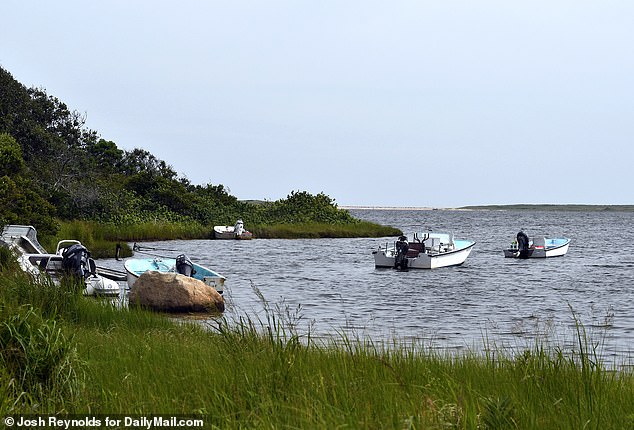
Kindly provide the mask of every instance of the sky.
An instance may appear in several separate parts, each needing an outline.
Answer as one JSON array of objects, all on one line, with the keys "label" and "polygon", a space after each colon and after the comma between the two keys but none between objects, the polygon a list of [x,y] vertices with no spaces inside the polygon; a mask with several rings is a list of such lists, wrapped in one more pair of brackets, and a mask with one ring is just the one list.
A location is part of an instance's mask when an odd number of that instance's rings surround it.
[{"label": "sky", "polygon": [[341,206],[455,207],[485,204],[545,203],[556,204],[634,204],[634,2],[627,0],[539,0],[519,2],[505,0],[379,1],[334,0],[210,1],[111,0],[103,2],[4,0],[0,3],[0,65],[27,87],[38,87],[86,116],[86,126],[125,150],[143,147],[195,184],[222,184],[238,199],[278,200],[293,191],[325,192]]}]

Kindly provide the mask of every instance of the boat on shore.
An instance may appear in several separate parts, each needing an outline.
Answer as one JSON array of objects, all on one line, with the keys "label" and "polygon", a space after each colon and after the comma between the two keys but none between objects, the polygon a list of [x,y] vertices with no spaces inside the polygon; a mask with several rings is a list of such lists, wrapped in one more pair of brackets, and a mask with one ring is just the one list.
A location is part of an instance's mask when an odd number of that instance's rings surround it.
[{"label": "boat on shore", "polygon": [[570,238],[559,238],[537,237],[531,239],[521,230],[517,235],[515,240],[511,243],[510,247],[504,250],[504,254],[505,258],[517,258],[521,259],[536,258],[547,258],[552,257],[563,256],[567,253],[570,243]]},{"label": "boat on shore", "polygon": [[213,233],[215,239],[248,240],[253,239],[253,234],[247,230],[245,230],[243,221],[240,219],[236,221],[235,226],[214,226]]},{"label": "boat on shore", "polygon": [[396,241],[391,244],[387,243],[373,252],[376,267],[389,267],[402,270],[415,269],[429,269],[452,266],[462,265],[474,247],[475,242],[470,240],[454,239],[453,234],[445,233],[426,232],[421,234],[416,233],[408,240],[407,236],[402,236]]},{"label": "boat on shore", "polygon": [[148,271],[157,271],[161,273],[174,273],[192,277],[203,282],[207,285],[213,287],[218,293],[222,294],[224,289],[224,283],[226,278],[213,270],[192,262],[186,255],[182,254],[174,258],[165,258],[161,257],[145,258],[129,258],[125,260],[124,266],[127,277],[127,281],[128,287],[132,288],[137,279],[144,273]]},{"label": "boat on shore", "polygon": [[3,228],[0,240],[15,253],[18,263],[22,269],[36,278],[48,276],[57,284],[63,275],[71,274],[82,278],[85,284],[84,295],[105,296],[118,296],[120,292],[119,284],[115,281],[99,274],[95,261],[90,257],[90,253],[78,240],[63,240],[58,242],[55,253],[48,253],[37,239],[37,233],[35,227],[23,225],[8,225]]}]

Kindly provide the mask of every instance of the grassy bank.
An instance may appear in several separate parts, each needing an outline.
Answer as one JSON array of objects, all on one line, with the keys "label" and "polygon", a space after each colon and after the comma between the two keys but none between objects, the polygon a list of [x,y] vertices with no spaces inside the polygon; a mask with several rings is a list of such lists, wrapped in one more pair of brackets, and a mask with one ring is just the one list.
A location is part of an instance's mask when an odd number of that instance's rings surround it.
[{"label": "grassy bank", "polygon": [[[127,257],[132,255],[132,251],[126,243],[130,242],[159,240],[198,239],[211,239],[213,235],[213,226],[204,226],[196,222],[184,223],[172,223],[160,222],[118,226],[88,221],[76,221],[61,222],[59,232],[53,237],[44,237],[40,238],[42,245],[51,252],[55,249],[58,241],[64,239],[72,239],[81,241],[90,251],[94,258],[114,258],[117,244],[121,246],[121,257]],[[388,226],[384,226],[365,221],[360,221],[352,224],[335,224],[315,223],[259,225],[250,228],[256,238],[326,238],[373,237],[396,236],[400,234],[400,230]]]},{"label": "grassy bank", "polygon": [[61,287],[34,284],[22,274],[8,269],[0,252],[0,379],[0,415],[60,413],[99,415],[131,415],[180,414],[204,419],[205,428],[360,428],[402,429],[406,428],[525,429],[631,428],[634,424],[634,376],[630,371],[612,372],[602,367],[582,326],[578,325],[578,344],[571,352],[556,347],[547,350],[539,345],[511,355],[495,350],[485,355],[473,352],[458,356],[426,349],[422,346],[396,342],[389,348],[345,338],[316,344],[307,333],[298,333],[286,312],[268,313],[263,321],[243,320],[241,324],[224,325],[220,319],[214,327],[176,323],[167,317],[137,309],[118,308],[108,303],[81,296],[71,282]]},{"label": "grassy bank", "polygon": [[195,239],[210,238],[210,229],[197,223],[168,223],[164,222],[150,223],[140,223],[132,225],[117,225],[75,220],[60,223],[60,229],[54,237],[47,237],[41,238],[41,243],[46,249],[53,251],[58,241],[64,239],[72,239],[81,241],[90,251],[94,258],[114,258],[117,244],[121,246],[121,257],[127,257],[132,255],[132,251],[126,242],[159,240]]},{"label": "grassy bank", "polygon": [[320,223],[298,224],[279,224],[254,226],[252,230],[256,238],[283,238],[287,239],[304,238],[340,238],[363,237],[374,237],[397,236],[402,234],[400,230],[389,226],[384,226],[365,221],[361,221],[354,224],[328,224]]}]

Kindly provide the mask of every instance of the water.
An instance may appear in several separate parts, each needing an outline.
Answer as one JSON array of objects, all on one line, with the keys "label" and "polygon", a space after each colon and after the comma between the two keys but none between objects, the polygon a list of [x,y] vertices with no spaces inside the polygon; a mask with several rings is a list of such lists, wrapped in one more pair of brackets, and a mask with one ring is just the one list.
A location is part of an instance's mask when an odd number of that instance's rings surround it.
[{"label": "water", "polygon": [[[419,339],[426,347],[450,350],[477,350],[485,344],[516,350],[532,346],[537,338],[572,348],[575,343],[575,316],[583,325],[593,341],[600,342],[599,351],[607,362],[621,364],[631,361],[634,338],[634,313],[631,306],[634,296],[634,212],[467,211],[358,210],[350,212],[356,217],[399,228],[406,233],[430,229],[453,232],[456,238],[475,240],[477,244],[465,263],[458,267],[400,272],[389,269],[375,269],[371,251],[394,238],[221,241],[208,240],[152,242],[143,245],[185,253],[193,260],[225,275],[226,318],[234,319],[240,316],[266,319],[259,291],[270,307],[291,311],[293,320],[314,336],[345,334],[378,341]],[[560,258],[521,260],[503,258],[502,250],[520,229],[531,235],[572,238],[568,255]],[[121,268],[121,263],[110,259],[106,265]]]}]

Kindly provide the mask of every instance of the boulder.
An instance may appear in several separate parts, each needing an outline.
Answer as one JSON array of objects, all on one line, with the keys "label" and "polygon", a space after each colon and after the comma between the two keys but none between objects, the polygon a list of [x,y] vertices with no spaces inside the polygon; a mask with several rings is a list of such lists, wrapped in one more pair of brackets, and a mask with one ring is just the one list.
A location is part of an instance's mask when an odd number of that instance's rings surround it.
[{"label": "boulder", "polygon": [[129,304],[147,307],[155,310],[169,312],[224,312],[224,299],[214,288],[197,279],[174,273],[163,273],[156,271],[147,271],[140,276],[129,291]]}]

